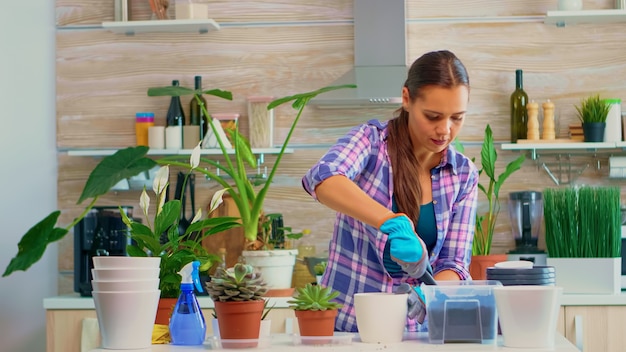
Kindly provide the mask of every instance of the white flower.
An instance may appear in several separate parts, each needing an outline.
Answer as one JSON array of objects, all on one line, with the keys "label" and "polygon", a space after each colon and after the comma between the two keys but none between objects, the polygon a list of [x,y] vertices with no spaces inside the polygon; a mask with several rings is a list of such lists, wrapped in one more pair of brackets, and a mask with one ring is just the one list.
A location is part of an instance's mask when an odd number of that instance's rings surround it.
[{"label": "white flower", "polygon": [[158,196],[162,194],[162,193],[166,188],[168,182],[169,176],[169,167],[170,166],[167,165],[160,167],[156,174],[155,178],[153,182],[153,189],[154,193]]},{"label": "white flower", "polygon": [[202,208],[199,208],[191,222],[192,224],[198,221],[202,218]]},{"label": "white flower", "polygon": [[223,198],[223,194],[227,191],[227,187],[223,189],[215,192],[211,200],[210,204],[209,213],[213,212],[223,201],[222,196]]},{"label": "white flower", "polygon": [[150,198],[147,193],[145,187],[144,187],[140,197],[140,206],[143,211],[144,215],[147,217],[148,210],[150,205]]},{"label": "white flower", "polygon": [[200,162],[201,148],[199,143],[192,151],[190,159],[190,164],[192,169],[194,169],[198,167]]}]

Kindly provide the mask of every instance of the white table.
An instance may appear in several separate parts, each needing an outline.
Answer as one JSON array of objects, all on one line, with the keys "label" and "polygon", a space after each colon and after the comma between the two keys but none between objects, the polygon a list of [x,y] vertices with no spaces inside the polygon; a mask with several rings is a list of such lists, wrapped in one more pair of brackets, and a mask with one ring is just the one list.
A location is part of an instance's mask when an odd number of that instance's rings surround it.
[{"label": "white table", "polygon": [[[287,351],[291,352],[308,351],[320,351],[346,352],[369,351],[397,352],[460,351],[466,352],[491,351],[540,352],[544,351],[561,352],[580,352],[577,348],[562,336],[557,334],[554,350],[537,349],[506,348],[502,346],[501,336],[497,344],[429,344],[426,333],[407,333],[403,342],[383,344],[369,344],[360,342],[358,334],[354,334],[351,344],[339,345],[316,346],[304,345],[294,345],[292,337],[285,334],[278,334],[272,335],[270,346],[262,348],[234,349],[216,349],[226,351]],[[153,345],[150,349],[142,350],[131,350],[135,352],[196,352],[212,350],[212,345],[208,343],[200,346]],[[90,352],[109,352],[112,350],[96,349]]]}]

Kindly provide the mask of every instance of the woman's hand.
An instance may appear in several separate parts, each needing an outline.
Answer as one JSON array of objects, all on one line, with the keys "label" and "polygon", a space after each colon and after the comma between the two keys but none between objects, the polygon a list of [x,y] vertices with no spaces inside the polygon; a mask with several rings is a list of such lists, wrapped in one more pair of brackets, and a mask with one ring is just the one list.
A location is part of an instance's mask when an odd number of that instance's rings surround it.
[{"label": "woman's hand", "polygon": [[384,233],[388,234],[388,239],[390,242],[390,250],[391,258],[399,264],[403,270],[412,277],[419,278],[425,273],[428,265],[427,251],[425,245],[415,232],[413,222],[404,214],[392,214],[390,217],[383,221],[379,228]]}]

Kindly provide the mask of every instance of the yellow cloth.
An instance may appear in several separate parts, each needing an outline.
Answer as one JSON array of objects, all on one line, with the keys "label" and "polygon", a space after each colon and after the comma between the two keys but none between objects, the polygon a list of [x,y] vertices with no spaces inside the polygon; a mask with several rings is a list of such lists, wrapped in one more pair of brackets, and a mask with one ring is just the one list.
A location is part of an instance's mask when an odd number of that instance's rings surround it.
[{"label": "yellow cloth", "polygon": [[154,327],[152,335],[152,344],[169,344],[171,340],[169,332],[169,327],[166,325],[159,324],[155,324]]}]

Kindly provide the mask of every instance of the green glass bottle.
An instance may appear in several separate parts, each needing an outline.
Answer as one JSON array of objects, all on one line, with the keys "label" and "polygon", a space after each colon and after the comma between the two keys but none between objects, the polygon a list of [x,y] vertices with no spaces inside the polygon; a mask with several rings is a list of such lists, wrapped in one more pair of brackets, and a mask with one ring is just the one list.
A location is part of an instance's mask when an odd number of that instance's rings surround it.
[{"label": "green glass bottle", "polygon": [[527,128],[528,118],[526,106],[528,102],[528,98],[527,94],[523,89],[523,71],[520,69],[516,69],[516,89],[511,95],[510,101],[511,117],[511,142],[516,143],[518,139],[527,139]]},{"label": "green glass bottle", "polygon": [[[199,140],[203,140],[204,137],[207,131],[208,124],[208,120],[198,101],[194,95],[190,102],[190,125],[195,125],[200,126],[199,131]],[[201,76],[194,76],[195,86],[195,90],[202,89],[202,80]],[[205,98],[201,95],[199,95],[200,100],[206,108],[206,102]]]}]

